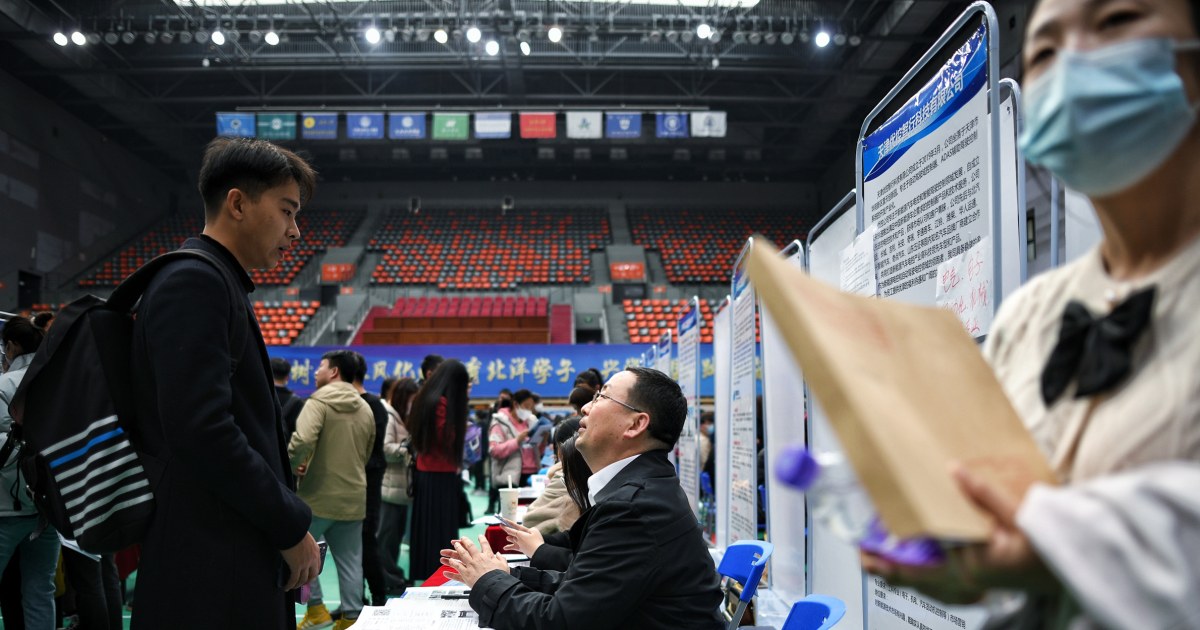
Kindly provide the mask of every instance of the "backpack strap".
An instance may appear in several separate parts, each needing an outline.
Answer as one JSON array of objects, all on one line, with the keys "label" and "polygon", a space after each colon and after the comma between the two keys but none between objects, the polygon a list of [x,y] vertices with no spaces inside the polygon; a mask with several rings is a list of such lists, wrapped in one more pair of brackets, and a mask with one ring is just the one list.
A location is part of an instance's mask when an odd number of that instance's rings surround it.
[{"label": "backpack strap", "polygon": [[244,307],[244,295],[239,290],[240,283],[225,265],[214,255],[201,249],[185,248],[160,255],[149,261],[124,280],[112,293],[108,301],[109,308],[126,313],[131,313],[154,277],[165,265],[179,260],[192,259],[202,260],[216,269],[224,280],[230,299],[233,316],[230,321],[231,355],[231,374],[237,370],[248,340],[248,334],[245,326],[238,325],[239,315],[250,316]]}]

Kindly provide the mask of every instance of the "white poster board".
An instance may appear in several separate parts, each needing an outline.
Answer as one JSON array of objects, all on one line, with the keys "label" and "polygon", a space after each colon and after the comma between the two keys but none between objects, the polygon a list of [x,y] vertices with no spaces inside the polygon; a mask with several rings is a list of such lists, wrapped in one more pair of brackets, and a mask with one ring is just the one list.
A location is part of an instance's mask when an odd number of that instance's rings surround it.
[{"label": "white poster board", "polygon": [[[757,539],[757,451],[756,418],[756,308],[754,292],[741,265],[735,267],[732,284],[731,323],[730,420],[729,428],[730,461],[729,542]],[[752,245],[751,241],[743,253]]]},{"label": "white poster board", "polygon": [[728,295],[715,314],[713,321],[714,405],[715,465],[715,490],[716,532],[709,532],[714,546],[723,550],[728,544],[730,492],[730,420],[731,350],[732,332],[730,300]]},{"label": "white poster board", "polygon": [[653,357],[653,368],[660,371],[669,376],[673,376],[672,371],[672,335],[670,331],[662,333],[656,345]]},{"label": "white poster board", "polygon": [[1004,230],[1000,255],[1001,267],[1001,294],[1005,299],[1021,286],[1027,277],[1026,224],[1024,175],[1025,171],[1024,159],[1019,150],[1017,139],[1020,128],[1020,113],[1019,88],[1014,81],[1006,79],[1001,82],[1002,96],[1000,107],[1000,168],[1001,224]]},{"label": "white poster board", "polygon": [[[769,565],[770,588],[785,602],[794,602],[806,596],[806,543],[804,527],[805,513],[804,495],[777,482],[772,473],[781,452],[789,445],[806,445],[805,410],[805,396],[803,376],[785,342],[773,316],[764,309],[761,313],[762,324],[762,368],[763,376],[765,465],[768,473],[765,477],[768,529],[774,549]],[[797,240],[781,252],[796,268],[804,268],[804,246]]]},{"label": "white poster board", "polygon": [[[863,597],[864,577],[856,546],[839,538],[819,523],[808,520],[809,575],[809,592],[839,597],[846,605],[846,613],[841,625],[847,628],[865,628]],[[814,278],[833,286],[839,286],[841,256],[844,249],[853,243],[857,230],[852,194],[847,196],[818,226],[810,238],[808,250],[809,273]],[[826,452],[840,449],[840,445],[824,411],[814,398],[808,396],[809,422],[809,446],[813,451]]]},{"label": "white poster board", "polygon": [[687,403],[687,415],[682,432],[676,447],[679,480],[694,514],[699,518],[699,475],[701,466],[698,430],[699,423],[700,359],[699,347],[700,339],[700,311],[698,298],[692,298],[690,310],[678,321],[678,339],[677,350],[678,382]]}]

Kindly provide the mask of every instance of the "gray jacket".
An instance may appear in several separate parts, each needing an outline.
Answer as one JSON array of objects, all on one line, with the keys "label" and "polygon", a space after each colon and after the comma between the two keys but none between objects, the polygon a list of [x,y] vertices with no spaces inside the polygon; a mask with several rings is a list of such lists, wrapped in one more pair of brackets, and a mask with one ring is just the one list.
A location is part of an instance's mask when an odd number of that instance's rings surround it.
[{"label": "gray jacket", "polygon": [[[17,458],[15,451],[0,471],[0,517],[32,515],[36,510],[24,487],[25,483],[20,477],[16,462]],[[13,421],[9,408],[11,401],[35,353],[26,353],[12,360],[9,370],[0,376],[0,448],[7,442]]]}]

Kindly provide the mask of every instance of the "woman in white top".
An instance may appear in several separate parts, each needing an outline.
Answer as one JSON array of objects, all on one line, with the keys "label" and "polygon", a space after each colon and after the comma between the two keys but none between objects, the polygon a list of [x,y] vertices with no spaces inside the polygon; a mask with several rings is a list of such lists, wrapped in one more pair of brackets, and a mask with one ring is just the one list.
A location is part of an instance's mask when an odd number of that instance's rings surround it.
[{"label": "woman in white top", "polygon": [[988,543],[954,551],[945,565],[930,570],[897,565],[864,555],[864,567],[896,584],[913,586],[947,602],[974,602],[992,587],[1020,588],[1042,605],[1032,620],[1041,627],[1200,628],[1200,126],[1195,122],[1200,101],[1199,3],[1195,0],[1040,0],[1031,14],[1024,46],[1026,127],[1020,143],[1029,161],[1043,166],[1091,199],[1103,230],[1103,242],[1076,262],[1036,278],[1002,305],[984,351],[1011,400],[1060,478],[1062,486],[1035,485],[1022,497],[1010,497],[958,470],[960,485],[997,524]]}]

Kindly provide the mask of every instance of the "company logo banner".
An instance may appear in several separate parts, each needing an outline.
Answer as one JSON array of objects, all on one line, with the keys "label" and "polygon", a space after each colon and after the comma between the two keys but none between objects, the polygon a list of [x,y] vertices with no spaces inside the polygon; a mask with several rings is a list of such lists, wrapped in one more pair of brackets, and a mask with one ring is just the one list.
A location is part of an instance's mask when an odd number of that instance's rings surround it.
[{"label": "company logo banner", "polygon": [[285,113],[260,113],[257,117],[257,136],[264,139],[275,140],[294,140],[296,136],[296,115],[292,112]]},{"label": "company logo banner", "polygon": [[544,139],[557,138],[557,115],[552,112],[523,112],[519,114],[520,137],[528,139]]},{"label": "company logo banner", "polygon": [[384,139],[384,114],[380,112],[348,112],[346,116],[347,124],[347,138],[352,139]]},{"label": "company logo banner", "polygon": [[390,139],[399,140],[424,139],[426,135],[426,116],[424,112],[396,112],[389,114],[389,130],[388,135]]},{"label": "company logo banner", "polygon": [[512,116],[510,112],[476,112],[475,117],[475,137],[479,139],[507,139],[511,137],[512,125]]},{"label": "company logo banner", "polygon": [[216,112],[217,136],[251,137],[255,136],[255,113],[231,112]]},{"label": "company logo banner", "polygon": [[609,112],[606,115],[605,135],[609,138],[622,139],[637,138],[641,137],[641,112],[623,112],[619,113]]},{"label": "company logo banner", "polygon": [[662,112],[658,112],[656,116],[656,137],[661,138],[688,138],[688,113]]},{"label": "company logo banner", "polygon": [[691,135],[698,138],[705,137],[722,138],[726,136],[727,130],[727,113],[723,111],[707,111],[705,112],[696,112],[691,115]]},{"label": "company logo banner", "polygon": [[602,112],[566,112],[567,128],[567,134],[568,138],[591,139],[598,139],[603,137]]},{"label": "company logo banner", "polygon": [[338,128],[338,113],[302,113],[301,118],[301,134],[304,139],[317,140],[337,140]]},{"label": "company logo banner", "polygon": [[468,140],[469,134],[468,113],[433,113],[433,122],[432,138],[436,140]]}]

